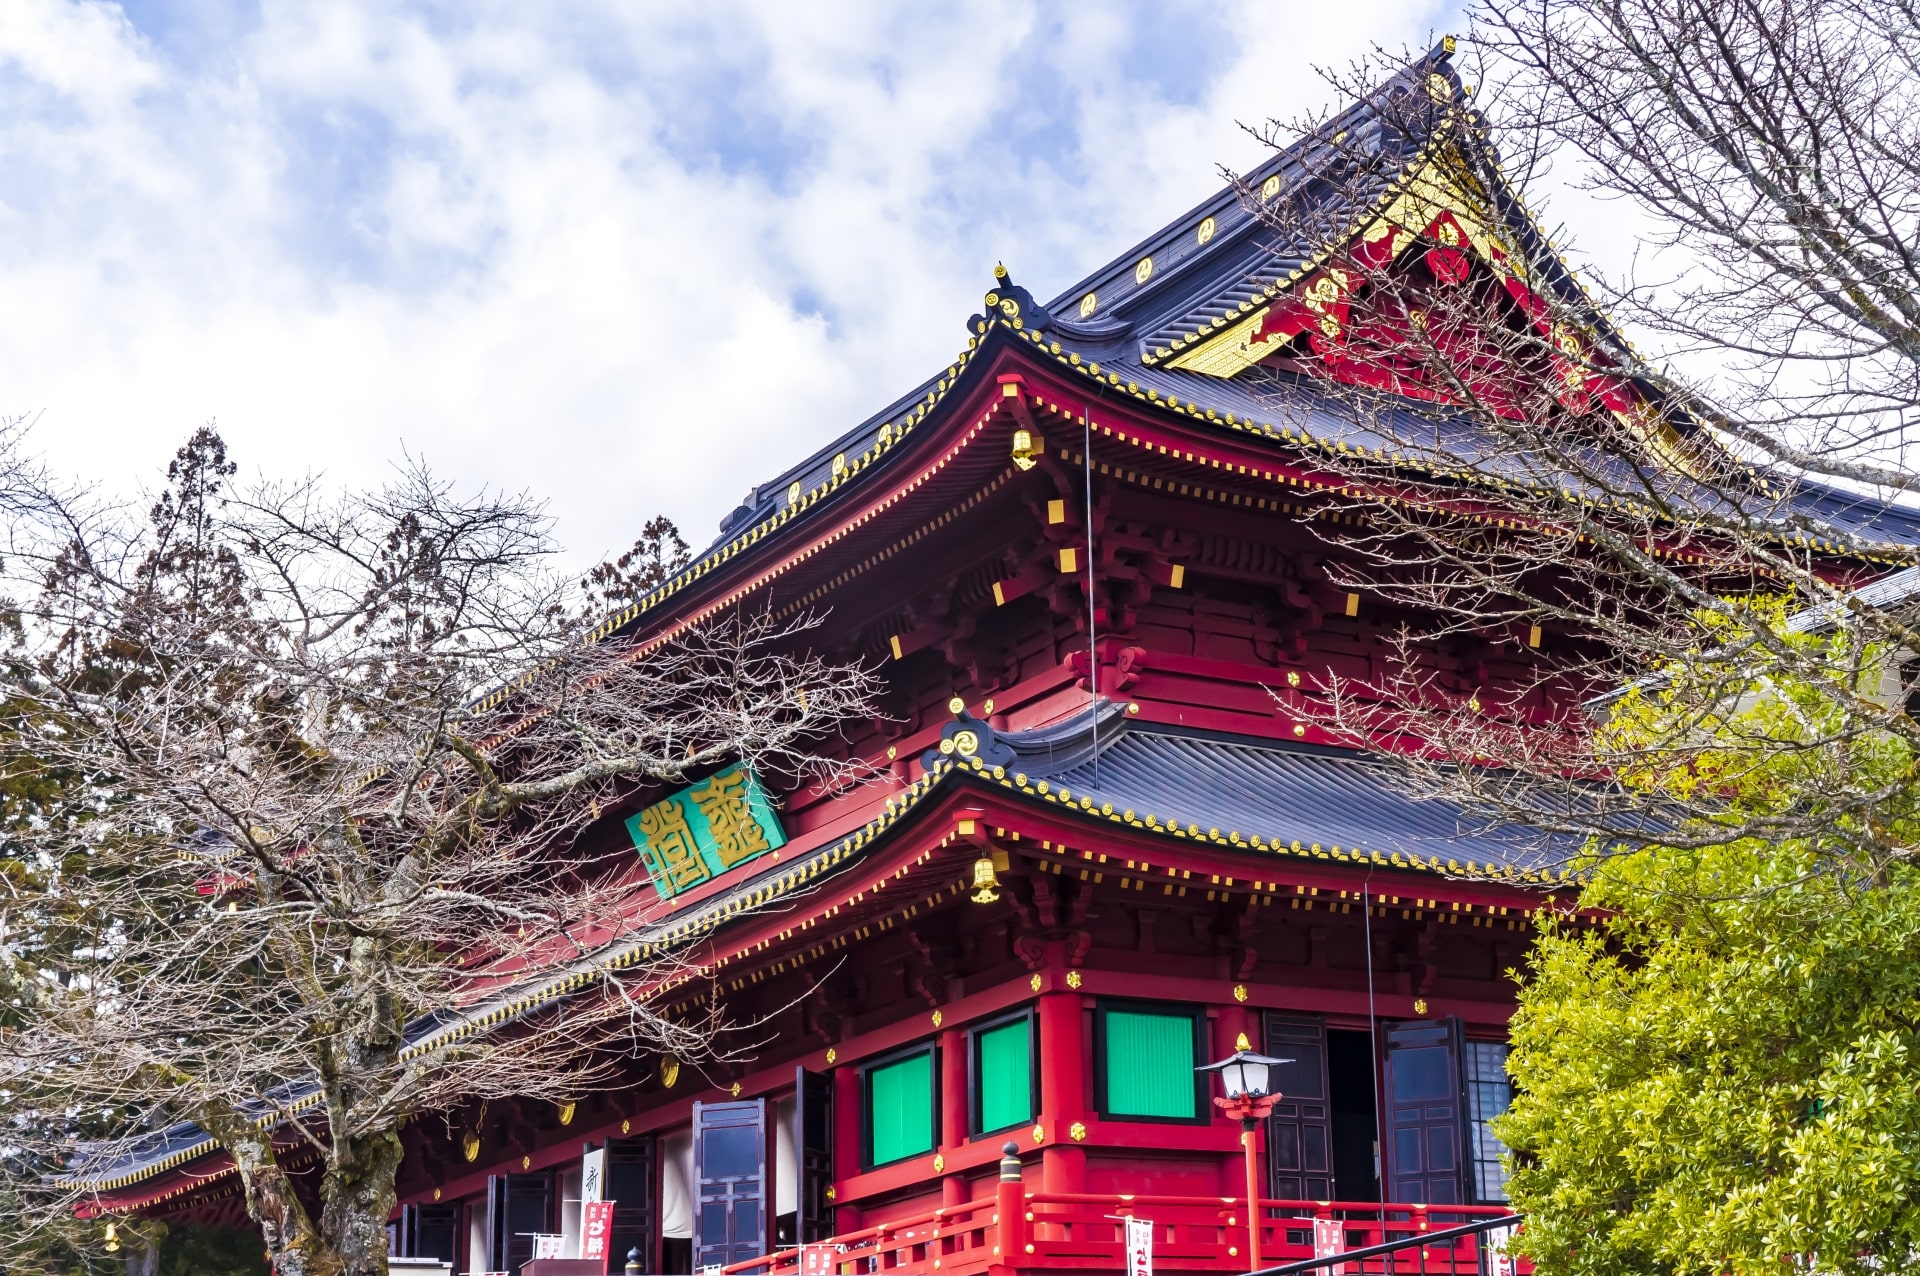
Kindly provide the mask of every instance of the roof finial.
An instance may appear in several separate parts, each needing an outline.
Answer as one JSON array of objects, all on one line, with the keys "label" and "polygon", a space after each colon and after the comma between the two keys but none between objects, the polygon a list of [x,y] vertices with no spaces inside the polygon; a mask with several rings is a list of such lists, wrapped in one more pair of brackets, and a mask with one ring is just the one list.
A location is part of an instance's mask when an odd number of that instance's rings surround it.
[{"label": "roof finial", "polygon": [[1014,283],[1004,263],[996,263],[994,269],[995,285],[984,297],[985,314],[974,316],[970,323],[976,332],[984,333],[986,323],[1004,322],[1016,330],[1025,330],[1036,336],[1052,325],[1052,315],[1034,300],[1028,290]]}]

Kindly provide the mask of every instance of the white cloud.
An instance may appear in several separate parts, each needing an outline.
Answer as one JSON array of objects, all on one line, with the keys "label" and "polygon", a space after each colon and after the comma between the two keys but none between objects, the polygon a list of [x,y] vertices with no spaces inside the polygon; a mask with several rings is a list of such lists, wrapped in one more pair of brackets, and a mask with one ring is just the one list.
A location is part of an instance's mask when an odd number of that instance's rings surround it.
[{"label": "white cloud", "polygon": [[139,30],[112,4],[10,0],[0,18],[0,237],[0,412],[41,411],[41,443],[63,467],[127,485],[154,473],[194,425],[216,418],[242,463],[280,473],[315,467],[345,482],[375,480],[405,445],[448,474],[548,495],[576,557],[617,549],[652,512],[669,512],[698,543],[743,493],[949,361],[996,259],[1040,293],[1060,288],[1216,188],[1215,166],[1258,158],[1236,123],[1307,108],[1329,96],[1309,66],[1430,37],[1445,11],[1430,3],[1274,10],[1255,6],[746,3],[695,7],[473,4],[400,8],[367,0],[266,4],[251,26],[198,45],[194,29]]}]

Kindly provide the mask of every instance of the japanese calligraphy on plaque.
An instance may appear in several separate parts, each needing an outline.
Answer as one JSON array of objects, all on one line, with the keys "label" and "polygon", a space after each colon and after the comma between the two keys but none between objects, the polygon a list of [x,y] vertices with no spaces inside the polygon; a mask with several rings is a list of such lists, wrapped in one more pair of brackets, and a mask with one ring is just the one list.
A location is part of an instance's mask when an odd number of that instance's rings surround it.
[{"label": "japanese calligraphy on plaque", "polygon": [[637,813],[625,822],[660,897],[671,898],[785,844],[786,838],[769,798],[753,772],[738,763]]}]

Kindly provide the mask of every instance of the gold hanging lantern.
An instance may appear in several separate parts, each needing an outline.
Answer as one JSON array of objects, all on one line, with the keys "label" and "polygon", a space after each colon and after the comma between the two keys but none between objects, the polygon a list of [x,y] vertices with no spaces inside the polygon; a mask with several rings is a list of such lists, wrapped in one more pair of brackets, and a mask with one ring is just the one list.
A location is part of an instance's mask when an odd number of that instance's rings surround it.
[{"label": "gold hanging lantern", "polygon": [[1019,428],[1014,431],[1011,455],[1014,464],[1023,471],[1032,469],[1035,465],[1039,447],[1031,430],[1024,428]]},{"label": "gold hanging lantern", "polygon": [[104,1246],[105,1250],[110,1253],[117,1252],[120,1248],[117,1231],[117,1224],[113,1222],[108,1222],[105,1229]]},{"label": "gold hanging lantern", "polygon": [[982,904],[994,902],[999,898],[999,884],[993,859],[989,856],[983,855],[974,862],[973,868],[974,902]]}]

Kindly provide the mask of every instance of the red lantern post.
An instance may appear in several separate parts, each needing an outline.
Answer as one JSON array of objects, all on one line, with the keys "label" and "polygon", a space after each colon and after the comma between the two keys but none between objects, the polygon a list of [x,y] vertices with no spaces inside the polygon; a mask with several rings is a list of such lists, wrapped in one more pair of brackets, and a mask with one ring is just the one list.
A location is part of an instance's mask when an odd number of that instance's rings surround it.
[{"label": "red lantern post", "polygon": [[1225,1060],[1202,1067],[1198,1071],[1220,1073],[1226,1095],[1212,1100],[1227,1116],[1239,1119],[1242,1129],[1241,1138],[1246,1170],[1248,1226],[1248,1272],[1260,1270],[1260,1179],[1254,1133],[1258,1122],[1269,1115],[1274,1104],[1282,1096],[1270,1090],[1271,1067],[1293,1061],[1266,1056],[1242,1050]]}]

